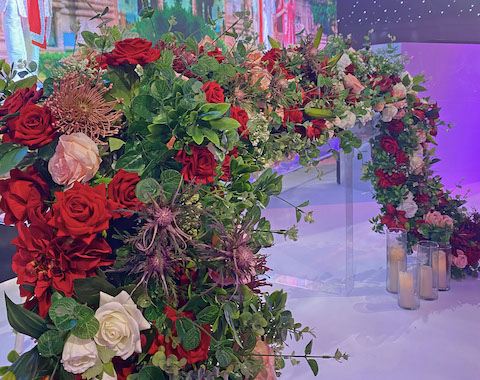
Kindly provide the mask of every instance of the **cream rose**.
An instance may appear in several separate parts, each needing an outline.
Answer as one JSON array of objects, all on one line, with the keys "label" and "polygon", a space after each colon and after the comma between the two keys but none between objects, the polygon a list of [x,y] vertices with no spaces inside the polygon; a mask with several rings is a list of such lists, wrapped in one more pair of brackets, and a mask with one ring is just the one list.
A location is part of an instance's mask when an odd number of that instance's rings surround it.
[{"label": "cream rose", "polygon": [[374,114],[371,107],[367,108],[366,109],[367,113],[364,115],[359,115],[358,120],[363,124],[361,125],[365,125],[372,120]]},{"label": "cream rose", "polygon": [[397,109],[394,105],[390,104],[387,104],[382,111],[381,118],[383,122],[388,122],[392,121],[393,117],[397,114],[398,110]]},{"label": "cream rose", "polygon": [[67,135],[61,135],[58,142],[55,153],[48,163],[48,169],[55,183],[66,186],[68,188],[72,186],[77,181],[83,184],[90,180],[98,170],[101,162],[101,160],[97,146],[93,140],[89,138],[86,134],[80,132]]},{"label": "cream rose", "polygon": [[410,160],[410,170],[415,174],[420,174],[425,164],[424,161],[423,157],[417,152]]},{"label": "cream rose", "polygon": [[405,217],[411,219],[409,218],[413,218],[416,214],[418,210],[418,206],[414,200],[414,195],[410,192],[408,192],[407,196],[397,208],[398,209],[396,210],[405,211]]},{"label": "cream rose", "polygon": [[336,126],[343,129],[348,129],[352,128],[355,124],[356,120],[356,116],[353,112],[349,111],[345,111],[345,112],[340,118],[336,118],[333,123]]},{"label": "cream rose", "polygon": [[94,339],[96,343],[109,349],[116,351],[118,356],[125,360],[131,356],[134,352],[141,353],[140,331],[149,329],[150,325],[135,304],[127,292],[123,291],[115,297],[113,297],[102,292],[100,294],[100,306],[96,311],[95,316],[100,323],[100,327]]},{"label": "cream rose", "polygon": [[424,220],[426,224],[434,226],[444,226],[444,221],[443,217],[439,211],[434,211],[432,212],[428,212],[428,213],[424,215]]},{"label": "cream rose", "polygon": [[84,372],[95,365],[98,359],[98,353],[96,343],[91,339],[81,339],[72,335],[70,335],[64,345],[61,361],[65,370],[68,372],[75,374],[80,374]]},{"label": "cream rose", "polygon": [[420,129],[419,128],[416,132],[416,135],[418,139],[418,143],[421,144],[425,142],[426,142],[427,139],[426,132]]}]

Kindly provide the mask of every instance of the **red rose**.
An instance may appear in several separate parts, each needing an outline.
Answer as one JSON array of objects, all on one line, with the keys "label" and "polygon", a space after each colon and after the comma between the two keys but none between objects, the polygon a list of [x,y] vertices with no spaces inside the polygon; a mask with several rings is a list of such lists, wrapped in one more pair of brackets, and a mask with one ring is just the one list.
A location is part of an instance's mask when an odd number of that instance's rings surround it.
[{"label": "red rose", "polygon": [[307,133],[308,138],[312,139],[315,138],[317,139],[320,138],[322,131],[326,128],[324,127],[319,127],[315,125],[311,125],[313,126],[308,126],[306,133]]},{"label": "red rose", "polygon": [[396,164],[398,165],[406,163],[410,160],[409,159],[406,155],[403,150],[399,149],[398,149],[396,153]]},{"label": "red rose", "polygon": [[314,88],[307,91],[304,91],[302,88],[302,99],[304,107],[307,103],[308,103],[314,99],[319,97],[319,92],[318,88]]},{"label": "red rose", "polygon": [[145,66],[148,63],[155,61],[160,58],[160,50],[152,48],[152,44],[151,42],[141,38],[131,38],[115,42],[115,49],[110,53],[103,54],[105,55],[107,64],[113,66],[118,66],[122,64],[128,64]]},{"label": "red rose", "polygon": [[105,183],[92,188],[87,184],[83,185],[75,181],[74,187],[64,192],[55,192],[57,202],[52,205],[53,212],[53,216],[48,224],[58,229],[57,236],[62,237],[63,236],[75,238],[82,240],[88,243],[92,242],[96,234],[109,228],[109,222],[113,215],[112,211],[120,207],[117,203],[107,199]]},{"label": "red rose", "polygon": [[220,85],[219,85],[214,81],[209,81],[204,84],[202,88],[206,95],[206,99],[208,103],[224,103],[224,92]]},{"label": "red rose", "polygon": [[221,180],[228,181],[231,175],[230,168],[230,160],[232,156],[234,157],[238,157],[238,151],[237,147],[233,147],[235,148],[229,152],[225,157],[224,161],[222,165],[222,173],[223,173],[220,178]]},{"label": "red rose", "polygon": [[392,186],[394,186],[403,185],[406,181],[407,178],[405,174],[401,172],[394,172],[389,176],[389,180]]},{"label": "red rose", "polygon": [[[208,359],[208,354],[211,342],[210,333],[210,325],[202,325],[201,334],[201,338],[199,346],[192,350],[186,351],[180,343],[175,349],[172,348],[171,343],[166,344],[162,342],[166,349],[166,354],[168,357],[168,353],[173,353],[179,359],[185,358],[188,364],[193,364],[199,361]],[[165,306],[164,311],[169,319],[173,322],[174,327],[172,331],[172,336],[177,336],[177,330],[175,324],[175,322],[180,316],[194,320],[195,316],[191,311],[182,311],[179,316],[174,310],[167,306]]]},{"label": "red rose", "polygon": [[269,72],[272,72],[275,64],[275,62],[279,60],[281,55],[281,50],[277,48],[272,48],[264,54],[264,55],[261,59],[262,62],[267,62],[267,63],[266,67]]},{"label": "red rose", "polygon": [[379,81],[378,78],[375,79],[373,84],[373,88],[379,86],[381,91],[384,92],[389,90],[393,83],[391,79],[387,77],[382,77]]},{"label": "red rose", "polygon": [[400,120],[397,120],[395,119],[391,121],[388,126],[388,131],[389,129],[390,133],[398,134],[402,132],[404,127],[404,123]]},{"label": "red rose", "polygon": [[405,174],[401,172],[395,172],[390,175],[386,174],[382,169],[378,169],[374,174],[379,178],[377,185],[385,189],[391,186],[395,186],[404,184],[407,178]]},{"label": "red rose", "polygon": [[119,380],[126,380],[128,376],[134,373],[136,373],[136,368],[135,364],[129,361],[124,360],[117,356],[112,359],[112,360],[117,378]]},{"label": "red rose", "polygon": [[238,132],[241,137],[246,138],[248,138],[247,137],[249,133],[247,126],[247,122],[250,120],[246,111],[238,107],[234,106],[233,105],[230,109],[230,117],[236,120],[240,123],[240,127],[238,128]]},{"label": "red rose", "polygon": [[429,199],[428,195],[427,193],[423,194],[422,195],[419,191],[417,194],[417,200],[418,202],[423,204],[428,203]]},{"label": "red rose", "polygon": [[430,130],[429,134],[434,137],[438,135],[437,134],[438,130],[435,128],[434,128]]},{"label": "red rose", "polygon": [[181,171],[185,180],[190,181],[195,180],[195,183],[202,183],[206,184],[214,182],[215,170],[217,164],[212,153],[205,147],[199,147],[194,145],[190,145],[192,152],[191,156],[184,150],[178,152],[176,160],[182,163],[184,166]]},{"label": "red rose", "polygon": [[287,122],[298,123],[302,123],[303,119],[303,115],[302,111],[298,110],[298,107],[293,107],[284,111],[284,116],[283,120],[285,124]]},{"label": "red rose", "polygon": [[29,166],[24,173],[18,169],[14,169],[10,171],[10,179],[0,180],[0,207],[5,213],[4,221],[6,225],[10,225],[29,220],[29,212],[43,212],[46,208],[44,201],[50,199],[50,191],[48,185],[33,166]]},{"label": "red rose", "polygon": [[[215,49],[211,51],[207,52],[207,55],[216,59],[218,61],[216,62],[222,63],[225,59],[226,58],[223,54],[222,50],[217,47],[215,47]],[[202,46],[199,51],[200,54],[204,53],[204,47]]]},{"label": "red rose", "polygon": [[43,93],[43,88],[37,91],[36,84],[29,88],[25,88],[16,90],[15,93],[7,97],[4,102],[0,107],[0,119],[7,115],[15,113],[25,106],[30,104],[34,104],[42,97]]},{"label": "red rose", "polygon": [[58,132],[54,125],[55,119],[49,109],[32,104],[24,107],[20,110],[20,115],[7,121],[9,132],[3,136],[3,142],[12,142],[27,146],[33,149],[41,147],[49,143],[58,136]]},{"label": "red rose", "polygon": [[[144,204],[137,199],[135,191],[136,184],[141,180],[137,173],[131,173],[124,170],[120,169],[113,178],[113,179],[108,186],[108,198],[118,203],[121,208],[125,208],[133,210],[137,210]],[[128,218],[134,215],[128,211],[124,211],[117,214]]]},{"label": "red rose", "polygon": [[395,153],[398,149],[398,143],[393,137],[389,136],[383,136],[381,142],[381,147],[385,152],[390,153]]}]

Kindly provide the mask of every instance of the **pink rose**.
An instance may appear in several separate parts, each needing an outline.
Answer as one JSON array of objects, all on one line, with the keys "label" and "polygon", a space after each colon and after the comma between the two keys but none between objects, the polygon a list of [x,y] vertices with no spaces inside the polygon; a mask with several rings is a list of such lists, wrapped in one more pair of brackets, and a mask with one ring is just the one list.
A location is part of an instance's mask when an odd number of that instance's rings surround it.
[{"label": "pink rose", "polygon": [[382,100],[373,107],[374,111],[379,112],[380,112],[384,109],[385,105],[385,102]]},{"label": "pink rose", "polygon": [[419,129],[416,131],[416,135],[418,139],[418,143],[421,144],[425,142],[426,142],[427,139],[425,131]]},{"label": "pink rose", "polygon": [[93,140],[89,138],[86,134],[79,132],[60,136],[58,144],[55,153],[48,163],[48,169],[53,179],[57,184],[66,186],[68,189],[77,181],[83,184],[89,181],[95,174],[98,171],[101,160],[97,146]]},{"label": "pink rose", "polygon": [[398,120],[402,118],[404,115],[405,117],[405,110],[403,109],[399,109],[396,114],[393,118],[394,119]]},{"label": "pink rose", "polygon": [[457,267],[461,269],[465,268],[467,266],[468,262],[468,258],[464,253],[462,250],[457,250],[457,257],[453,256],[452,259],[453,264]]},{"label": "pink rose", "polygon": [[434,226],[442,226],[443,222],[443,217],[439,211],[432,211],[434,212],[429,212],[425,215],[424,216],[424,220],[426,224]]},{"label": "pink rose", "polygon": [[272,380],[276,379],[275,370],[274,366],[275,362],[274,352],[272,348],[265,342],[258,338],[257,339],[257,343],[253,351],[254,354],[259,355],[269,355],[267,356],[262,356],[265,367],[258,375],[254,380]]},{"label": "pink rose", "polygon": [[347,74],[344,78],[344,84],[345,88],[349,88],[352,89],[352,93],[355,94],[360,94],[365,87],[359,81],[355,76],[351,74]]},{"label": "pink rose", "polygon": [[453,228],[453,219],[450,217],[446,215],[443,215],[442,217],[442,221],[440,225],[442,227],[449,227]]}]

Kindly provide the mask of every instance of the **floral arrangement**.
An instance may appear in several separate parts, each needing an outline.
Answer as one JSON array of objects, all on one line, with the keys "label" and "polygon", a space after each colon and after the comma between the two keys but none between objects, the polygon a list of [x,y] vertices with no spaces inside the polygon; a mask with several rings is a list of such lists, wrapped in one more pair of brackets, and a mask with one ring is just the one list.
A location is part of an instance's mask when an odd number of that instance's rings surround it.
[{"label": "floral arrangement", "polygon": [[[39,90],[35,76],[13,82],[17,70],[2,62],[0,85],[4,99],[0,109],[2,141],[0,145],[0,174],[8,177],[0,181],[0,207],[5,213],[5,223],[15,225],[20,235],[11,243],[18,248],[12,263],[25,305],[16,305],[6,298],[8,319],[14,329],[39,341],[28,353],[9,355],[14,364],[2,370],[9,378],[48,379],[270,379],[285,366],[285,359],[305,358],[316,375],[319,369],[309,342],[303,355],[282,355],[289,335],[298,340],[313,332],[296,321],[286,307],[287,294],[282,291],[267,293],[268,271],[265,249],[274,244],[274,234],[297,240],[297,226],[274,231],[261,211],[282,191],[282,179],[270,167],[296,154],[304,166],[315,169],[319,162],[319,148],[335,135],[343,151],[350,152],[362,144],[350,129],[357,123],[368,123],[376,111],[382,114],[378,144],[374,142],[375,163],[367,165],[366,176],[375,179],[378,200],[385,205],[386,215],[376,225],[412,225],[416,234],[437,234],[447,240],[459,222],[459,205],[442,193],[440,181],[429,176],[431,150],[421,138],[432,139],[438,121],[437,107],[417,98],[421,79],[402,74],[398,57],[349,49],[348,42],[333,36],[325,49],[319,49],[322,32],[304,38],[297,46],[282,47],[271,39],[268,51],[250,35],[248,12],[237,13],[239,20],[214,40],[194,41],[170,30],[152,43],[137,36],[131,29],[107,28],[103,13],[99,14],[101,34],[82,32],[85,43],[55,68],[55,77],[47,78]],[[414,196],[429,196],[424,207],[400,206],[397,200],[409,199]],[[313,222],[312,213],[304,211],[308,201],[294,207],[298,222]],[[236,41],[232,47],[221,50],[217,44],[224,35]],[[320,356],[340,360],[349,356],[338,351],[332,356]],[[141,16],[148,19],[154,12],[146,7]],[[426,155],[428,164],[420,165],[419,154]],[[462,245],[466,235],[461,233],[457,239]]]}]

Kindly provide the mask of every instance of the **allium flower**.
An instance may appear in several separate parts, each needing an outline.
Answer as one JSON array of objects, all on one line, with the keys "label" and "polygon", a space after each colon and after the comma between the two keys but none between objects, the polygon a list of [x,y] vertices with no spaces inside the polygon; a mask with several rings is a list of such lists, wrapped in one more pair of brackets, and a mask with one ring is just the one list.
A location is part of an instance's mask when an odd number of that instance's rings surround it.
[{"label": "allium flower", "polygon": [[117,123],[123,112],[114,110],[114,106],[122,100],[106,101],[104,96],[111,89],[111,85],[106,86],[104,80],[97,80],[93,75],[89,75],[77,72],[67,73],[65,77],[54,83],[54,89],[53,93],[45,103],[45,107],[49,107],[56,120],[56,125],[63,133],[68,134],[79,132],[83,132],[98,144],[106,145],[98,138],[116,135],[121,126]]}]

